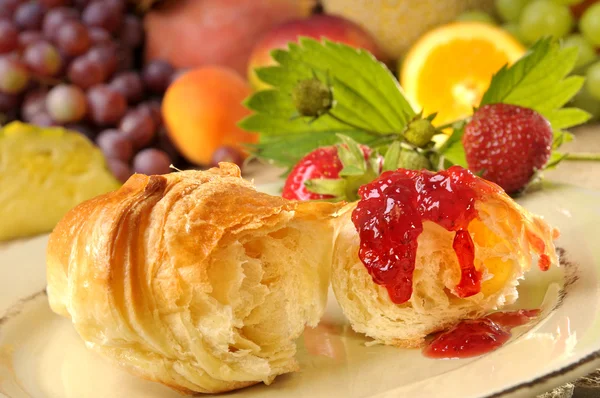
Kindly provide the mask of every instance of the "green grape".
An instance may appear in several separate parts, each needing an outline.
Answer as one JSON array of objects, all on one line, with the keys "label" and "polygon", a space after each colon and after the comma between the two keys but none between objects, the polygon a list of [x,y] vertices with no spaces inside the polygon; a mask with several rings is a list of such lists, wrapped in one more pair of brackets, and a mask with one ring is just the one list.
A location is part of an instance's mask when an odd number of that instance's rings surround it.
[{"label": "green grape", "polygon": [[589,67],[586,74],[586,80],[585,85],[586,89],[596,100],[600,101],[600,60]]},{"label": "green grape", "polygon": [[552,0],[553,2],[557,4],[570,6],[579,4],[583,2],[583,0]]},{"label": "green grape", "polygon": [[577,108],[579,108],[588,112],[592,115],[592,119],[589,121],[596,121],[600,119],[600,101],[592,96],[585,87],[576,94],[571,102],[571,105]]},{"label": "green grape", "polygon": [[516,23],[507,23],[503,25],[502,24],[502,28],[509,33],[516,39],[522,42],[524,41],[522,37],[520,32],[519,25]]},{"label": "green grape", "polygon": [[510,22],[517,23],[524,8],[531,0],[495,0],[495,8],[498,14],[503,21]]},{"label": "green grape", "polygon": [[586,39],[593,45],[600,48],[600,2],[593,5],[586,10],[582,16],[579,22],[579,26],[580,30]]},{"label": "green grape", "polygon": [[463,13],[457,17],[457,21],[479,22],[491,24],[495,25],[496,23],[492,16],[482,11],[476,10],[470,10],[472,11],[467,11]]},{"label": "green grape", "polygon": [[527,43],[532,43],[545,36],[552,36],[558,38],[566,36],[571,30],[573,26],[573,18],[568,7],[556,4],[548,0],[535,0],[524,8],[519,20],[519,25],[521,34]]},{"label": "green grape", "polygon": [[582,35],[578,34],[573,34],[564,39],[562,43],[562,47],[577,47],[579,51],[577,61],[575,67],[578,68],[583,66],[589,64],[596,59],[596,54],[594,49],[589,43]]}]

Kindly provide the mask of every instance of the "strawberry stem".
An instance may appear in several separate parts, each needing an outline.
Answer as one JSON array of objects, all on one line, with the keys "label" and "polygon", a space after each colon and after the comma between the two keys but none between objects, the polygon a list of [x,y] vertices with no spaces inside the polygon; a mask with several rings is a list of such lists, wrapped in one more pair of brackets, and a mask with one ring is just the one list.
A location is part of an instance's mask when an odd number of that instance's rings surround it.
[{"label": "strawberry stem", "polygon": [[590,161],[600,161],[600,153],[581,152],[579,153],[572,153],[566,154],[564,160]]}]

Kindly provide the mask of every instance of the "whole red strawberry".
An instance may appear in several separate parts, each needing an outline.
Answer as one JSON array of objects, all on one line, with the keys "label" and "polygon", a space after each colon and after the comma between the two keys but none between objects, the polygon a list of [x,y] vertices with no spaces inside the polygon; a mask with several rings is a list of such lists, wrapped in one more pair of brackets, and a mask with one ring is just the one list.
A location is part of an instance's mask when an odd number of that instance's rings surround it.
[{"label": "whole red strawberry", "polygon": [[483,106],[476,111],[471,120],[466,126],[462,141],[465,150],[467,163],[470,169],[475,172],[482,172],[482,177],[499,185],[508,193],[516,192],[526,186],[537,169],[541,169],[549,160],[552,150],[553,134],[549,122],[542,116],[533,110],[519,106],[504,104],[492,104]]},{"label": "whole red strawberry", "polygon": [[319,148],[309,153],[296,164],[287,178],[283,189],[282,196],[287,199],[296,200],[311,200],[331,198],[334,195],[325,195],[307,191],[305,184],[306,181],[314,179],[338,179],[343,166],[339,158],[337,148],[333,146]]}]

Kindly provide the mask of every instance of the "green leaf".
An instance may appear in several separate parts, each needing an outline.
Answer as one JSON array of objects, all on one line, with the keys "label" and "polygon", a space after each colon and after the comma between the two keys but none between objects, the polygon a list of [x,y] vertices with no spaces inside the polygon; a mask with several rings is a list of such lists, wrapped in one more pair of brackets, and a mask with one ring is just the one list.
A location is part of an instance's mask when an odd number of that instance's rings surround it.
[{"label": "green leaf", "polygon": [[553,149],[557,149],[565,143],[573,141],[574,137],[573,134],[570,133],[566,131],[559,130],[554,132],[553,142],[552,147]]},{"label": "green leaf", "polygon": [[346,176],[353,175],[363,175],[367,168],[367,162],[365,159],[364,155],[357,142],[351,138],[342,134],[338,134],[338,137],[342,143],[341,145],[337,145],[337,151],[341,162],[344,167],[340,172],[340,175]]},{"label": "green leaf", "polygon": [[554,131],[583,123],[589,119],[589,115],[580,110],[571,108],[561,109],[581,88],[584,82],[583,78],[576,76],[567,76],[573,69],[578,56],[578,51],[576,47],[561,48],[559,44],[550,38],[540,40],[533,45],[525,56],[510,67],[505,66],[493,76],[490,86],[484,95],[480,105],[499,103],[511,104],[531,108],[545,117],[551,124]]},{"label": "green leaf", "polygon": [[400,160],[401,150],[402,150],[400,141],[394,141],[389,147],[385,155],[384,160],[383,167],[383,171],[392,171],[397,169]]},{"label": "green leaf", "polygon": [[359,167],[355,165],[347,165],[349,166],[345,166],[340,172],[339,175],[342,176],[354,176],[363,175],[365,172],[366,166],[365,169]]},{"label": "green leaf", "polygon": [[587,112],[581,109],[577,108],[563,108],[554,111],[545,116],[555,130],[565,129],[584,123],[590,119],[591,115]]},{"label": "green leaf", "polygon": [[568,157],[568,154],[565,154],[557,152],[553,152],[547,164],[545,165],[544,170],[548,170],[556,168],[558,164],[564,160]]},{"label": "green leaf", "polygon": [[[263,81],[271,85],[273,89],[256,92],[246,100],[244,105],[254,112],[239,123],[240,127],[249,131],[260,133],[259,157],[281,163],[286,155],[275,154],[275,149],[266,148],[273,143],[269,138],[274,136],[285,137],[288,145],[293,146],[299,143],[300,147],[286,149],[293,153],[293,159],[308,152],[300,152],[300,148],[311,150],[323,142],[331,143],[331,134],[337,132],[350,135],[360,143],[365,144],[385,135],[402,132],[415,113],[403,93],[396,79],[386,66],[379,62],[369,52],[326,40],[322,42],[307,38],[301,38],[298,43],[290,43],[287,50],[280,49],[272,51],[272,56],[278,65],[256,69],[257,76]],[[300,80],[316,78],[328,85],[332,90],[334,103],[329,112],[317,118],[294,117],[297,113],[292,98],[292,92]]]},{"label": "green leaf", "polygon": [[304,182],[304,184],[308,191],[313,192],[318,194],[331,195],[338,197],[344,197],[346,189],[346,181],[342,179],[312,179]]},{"label": "green leaf", "polygon": [[457,165],[464,167],[468,167],[465,153],[464,148],[462,144],[462,137],[464,134],[464,127],[461,126],[460,128],[455,128],[453,132],[445,143],[441,147],[438,152],[443,155],[444,159],[452,164]]},{"label": "green leaf", "polygon": [[261,142],[254,146],[253,151],[258,158],[264,159],[279,166],[290,167],[294,165],[306,154],[319,147],[333,145],[339,142],[338,133],[341,133],[367,145],[375,138],[361,131],[342,131],[334,130],[332,131],[310,132],[292,134],[286,135],[261,137]]}]

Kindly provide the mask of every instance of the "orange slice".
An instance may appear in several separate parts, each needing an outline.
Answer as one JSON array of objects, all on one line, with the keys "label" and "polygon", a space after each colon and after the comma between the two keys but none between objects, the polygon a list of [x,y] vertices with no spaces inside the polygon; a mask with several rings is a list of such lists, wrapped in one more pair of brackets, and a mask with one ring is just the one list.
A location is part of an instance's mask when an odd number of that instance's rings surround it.
[{"label": "orange slice", "polygon": [[478,105],[491,80],[493,74],[504,65],[513,63],[524,54],[525,48],[511,35],[505,31],[489,24],[474,22],[459,22],[442,26],[431,31],[418,40],[408,53],[403,63],[400,74],[400,81],[409,99],[427,115],[434,112],[438,113],[434,124],[441,125],[470,115],[474,106]]}]

